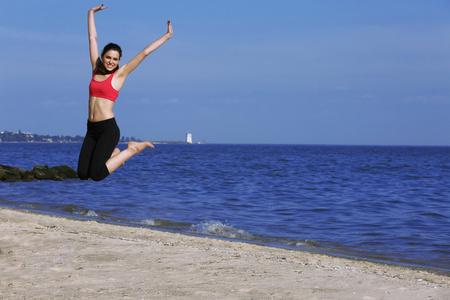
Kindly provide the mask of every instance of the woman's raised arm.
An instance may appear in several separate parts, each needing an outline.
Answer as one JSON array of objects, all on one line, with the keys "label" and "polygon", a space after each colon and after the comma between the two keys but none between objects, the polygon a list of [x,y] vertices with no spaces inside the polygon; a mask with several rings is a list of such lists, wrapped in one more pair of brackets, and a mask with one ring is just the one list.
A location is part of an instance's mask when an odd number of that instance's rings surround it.
[{"label": "woman's raised arm", "polygon": [[124,78],[130,74],[148,55],[157,49],[161,46],[172,37],[173,33],[171,22],[167,21],[168,28],[166,33],[161,37],[147,46],[130,61],[122,66],[119,70],[118,76]]},{"label": "woman's raised arm", "polygon": [[94,17],[94,13],[98,11],[108,8],[102,5],[90,9],[88,13],[88,24],[89,44],[90,58],[93,70],[95,69],[97,60],[99,56],[98,46],[97,41],[97,34]]}]

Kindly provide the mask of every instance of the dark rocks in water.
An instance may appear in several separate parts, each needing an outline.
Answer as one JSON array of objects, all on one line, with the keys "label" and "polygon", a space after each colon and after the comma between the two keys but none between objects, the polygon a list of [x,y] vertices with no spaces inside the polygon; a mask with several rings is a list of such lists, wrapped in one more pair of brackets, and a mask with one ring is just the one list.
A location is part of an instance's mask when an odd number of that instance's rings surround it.
[{"label": "dark rocks in water", "polygon": [[77,172],[68,166],[64,165],[60,165],[62,166],[57,166],[50,168],[50,170],[54,177],[56,177],[55,176],[60,178],[63,180],[67,178],[78,178]]},{"label": "dark rocks in water", "polygon": [[25,170],[16,167],[12,167],[1,165],[0,166],[0,180],[3,181],[18,181],[22,180],[22,175]]},{"label": "dark rocks in water", "polygon": [[53,175],[50,170],[48,166],[45,166],[35,165],[32,171],[32,173],[34,173],[36,179],[52,179]]},{"label": "dark rocks in water", "polygon": [[69,167],[65,165],[52,167],[36,165],[34,166],[33,170],[25,170],[17,167],[13,167],[2,165],[0,165],[0,181],[12,182],[19,181],[29,181],[37,179],[40,180],[48,180],[61,181],[67,178],[78,178],[76,171]]}]

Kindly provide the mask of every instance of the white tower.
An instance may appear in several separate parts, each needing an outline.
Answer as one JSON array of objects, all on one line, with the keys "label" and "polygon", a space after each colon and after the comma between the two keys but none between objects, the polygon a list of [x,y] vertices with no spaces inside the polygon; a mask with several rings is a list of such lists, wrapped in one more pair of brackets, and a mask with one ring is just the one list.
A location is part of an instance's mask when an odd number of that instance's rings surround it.
[{"label": "white tower", "polygon": [[192,134],[187,131],[186,136],[186,143],[192,144]]}]

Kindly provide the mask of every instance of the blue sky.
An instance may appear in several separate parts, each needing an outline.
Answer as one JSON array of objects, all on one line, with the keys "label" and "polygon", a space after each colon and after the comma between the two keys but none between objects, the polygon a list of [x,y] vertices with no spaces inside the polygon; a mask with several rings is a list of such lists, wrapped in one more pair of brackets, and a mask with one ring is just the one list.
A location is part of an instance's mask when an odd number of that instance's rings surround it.
[{"label": "blue sky", "polygon": [[[99,47],[111,42],[119,43],[123,50],[122,63],[127,61],[166,31],[166,20],[171,19],[174,29],[174,37],[151,55],[128,77],[116,103],[114,110],[122,135],[151,140],[183,140],[187,129],[193,134],[193,140],[215,143],[339,144],[364,145],[450,145],[450,1],[387,0],[369,1],[234,0],[224,1],[192,0],[152,1],[137,0],[133,1],[103,1],[109,8],[96,14]],[[86,126],[89,82],[91,78],[87,34],[87,10],[103,2],[84,1],[1,1],[0,18],[0,54],[2,61],[0,75],[0,130],[19,131],[56,135],[85,135]]]}]

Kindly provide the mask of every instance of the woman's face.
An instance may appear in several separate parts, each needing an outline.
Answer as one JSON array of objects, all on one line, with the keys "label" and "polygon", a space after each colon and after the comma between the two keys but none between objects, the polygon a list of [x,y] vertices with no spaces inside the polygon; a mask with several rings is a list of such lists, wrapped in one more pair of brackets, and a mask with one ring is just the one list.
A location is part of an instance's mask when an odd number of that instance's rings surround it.
[{"label": "woman's face", "polygon": [[112,50],[110,50],[106,52],[102,58],[103,64],[105,68],[109,71],[111,71],[115,69],[117,67],[120,60],[120,55],[118,51]]}]

